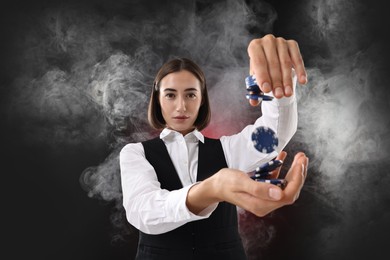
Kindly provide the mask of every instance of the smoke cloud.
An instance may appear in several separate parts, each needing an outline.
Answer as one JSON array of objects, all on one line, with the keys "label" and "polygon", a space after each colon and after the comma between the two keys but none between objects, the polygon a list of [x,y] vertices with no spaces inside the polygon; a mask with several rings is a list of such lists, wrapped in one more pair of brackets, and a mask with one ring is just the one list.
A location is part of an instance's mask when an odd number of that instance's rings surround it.
[{"label": "smoke cloud", "polygon": [[[299,129],[292,141],[292,149],[304,149],[310,157],[310,166],[309,173],[316,176],[304,187],[304,191],[317,198],[330,213],[334,219],[322,222],[323,228],[314,236],[307,238],[308,245],[321,244],[323,258],[348,257],[352,254],[361,257],[372,252],[371,248],[379,249],[384,232],[370,231],[375,225],[382,225],[386,230],[385,219],[389,220],[388,209],[386,201],[390,194],[385,187],[389,180],[388,173],[388,164],[390,138],[388,128],[390,120],[386,115],[390,108],[390,97],[383,79],[384,71],[383,55],[386,53],[383,45],[372,40],[368,27],[363,27],[366,18],[361,15],[366,7],[356,1],[335,2],[322,1],[308,4],[305,11],[314,26],[310,28],[317,37],[317,41],[326,43],[326,59],[317,56],[312,62],[318,66],[308,67],[309,85],[297,89],[299,108]],[[369,222],[370,228],[361,228]],[[366,237],[365,242],[361,241],[358,237]]]}]

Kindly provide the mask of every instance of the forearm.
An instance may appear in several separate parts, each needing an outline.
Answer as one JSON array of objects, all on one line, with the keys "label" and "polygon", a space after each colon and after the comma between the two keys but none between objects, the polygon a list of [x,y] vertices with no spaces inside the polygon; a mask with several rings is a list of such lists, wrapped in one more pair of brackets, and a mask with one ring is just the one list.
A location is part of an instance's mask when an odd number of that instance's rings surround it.
[{"label": "forearm", "polygon": [[200,182],[193,186],[191,188],[188,192],[186,202],[187,207],[193,214],[198,215],[207,208],[219,202],[219,201],[216,195],[215,180],[211,177],[201,182]]},{"label": "forearm", "polygon": [[132,198],[124,206],[126,213],[127,221],[141,231],[148,234],[159,234],[167,232],[177,228],[190,221],[201,219],[205,217],[193,215],[187,208],[185,202],[189,187],[185,187],[181,189],[172,191],[157,189],[151,192],[145,193],[141,191],[138,195],[134,194]]},{"label": "forearm", "polygon": [[[297,129],[298,118],[297,113],[296,88],[297,82],[297,78],[293,70],[292,84],[293,83],[292,89],[294,94],[289,97],[283,97],[278,99],[274,98],[273,102],[262,102],[262,117],[257,120],[254,127],[261,125],[267,126],[273,129],[278,137],[279,143],[276,149],[278,153],[285,147],[295,133]],[[272,91],[270,94],[272,97]]]},{"label": "forearm", "polygon": [[263,126],[267,126],[275,131],[279,141],[276,150],[278,153],[284,149],[284,148],[291,139],[295,133],[297,129],[298,118],[297,111],[297,104],[295,95],[288,98],[283,98],[271,104],[265,104],[262,108],[263,116],[257,120],[254,127]]},{"label": "forearm", "polygon": [[[260,164],[270,160],[276,156],[287,144],[289,142],[296,131],[297,127],[297,107],[295,97],[291,97],[282,101],[276,101],[271,104],[267,104],[263,106],[263,115],[257,119],[255,123],[246,127],[237,135],[221,137],[221,141],[227,162],[229,168],[239,169],[245,172],[252,171]],[[255,149],[251,137],[255,128],[260,126],[269,127],[275,131],[279,141],[276,151],[268,154],[261,153]]]},{"label": "forearm", "polygon": [[126,212],[126,216],[129,223],[141,231],[150,234],[158,234],[167,232],[176,228],[188,222],[208,217],[214,209],[212,207],[198,216],[189,211],[186,205],[186,200],[188,191],[192,186],[186,186],[177,190],[169,191],[161,188],[154,169],[145,159],[142,145],[138,144],[127,145],[120,153],[120,158],[121,180],[123,199],[123,206]]},{"label": "forearm", "polygon": [[[298,119],[297,112],[297,107],[296,94],[289,97],[284,97],[280,99],[275,98],[271,101],[263,101],[261,107],[262,111],[262,115],[257,119],[253,125],[249,125],[243,129],[240,133],[232,136],[222,136],[220,140],[222,144],[227,162],[229,168],[239,169],[245,172],[252,171],[261,163],[268,161],[277,156],[283,149],[291,139],[296,132]],[[275,131],[279,141],[276,151],[269,154],[261,153],[254,148],[251,137],[255,128],[260,126],[269,127]],[[295,93],[296,81],[296,76],[293,79],[293,88]],[[267,93],[267,95],[272,95],[272,93]]]}]

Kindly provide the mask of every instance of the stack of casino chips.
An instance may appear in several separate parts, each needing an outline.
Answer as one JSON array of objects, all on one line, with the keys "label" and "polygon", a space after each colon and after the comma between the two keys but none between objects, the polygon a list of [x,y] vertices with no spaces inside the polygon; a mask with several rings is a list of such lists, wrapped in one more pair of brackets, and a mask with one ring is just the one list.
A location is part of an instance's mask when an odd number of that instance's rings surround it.
[{"label": "stack of casino chips", "polygon": [[247,92],[248,90],[248,94],[246,94],[246,98],[251,100],[255,100],[260,102],[263,101],[270,101],[274,98],[271,96],[264,95],[264,94],[260,89],[257,83],[256,79],[254,75],[250,75],[245,78],[246,88]]},{"label": "stack of casino chips", "polygon": [[[262,153],[266,153],[268,154],[274,151],[278,145],[278,139],[275,133],[271,128],[260,126],[253,131],[252,136],[252,141],[254,145],[255,149]],[[281,166],[283,162],[280,160],[275,160],[275,159],[256,168],[256,169],[252,174],[251,178],[256,181],[274,184],[284,189],[288,182],[284,179],[271,179],[272,171]],[[247,99],[257,101],[259,105],[259,103],[263,101],[272,101],[274,97],[265,95],[260,89],[257,83],[256,79],[254,75],[248,75],[245,79],[247,93],[246,96]]]},{"label": "stack of casino chips", "polygon": [[[252,133],[252,141],[255,148],[257,150],[260,152],[269,154],[275,150],[278,145],[278,139],[275,133],[271,128],[260,126],[255,129]],[[288,182],[284,179],[271,179],[272,171],[273,171],[282,165],[283,161],[274,159],[256,168],[251,177],[253,180],[261,182],[270,183],[278,186],[284,189]]]},{"label": "stack of casino chips", "polygon": [[256,170],[254,171],[252,176],[249,176],[254,180],[260,182],[270,183],[278,186],[283,189],[284,189],[288,182],[284,179],[272,179],[271,177],[272,171],[279,167],[283,164],[283,160],[276,160],[274,159],[256,168]]}]

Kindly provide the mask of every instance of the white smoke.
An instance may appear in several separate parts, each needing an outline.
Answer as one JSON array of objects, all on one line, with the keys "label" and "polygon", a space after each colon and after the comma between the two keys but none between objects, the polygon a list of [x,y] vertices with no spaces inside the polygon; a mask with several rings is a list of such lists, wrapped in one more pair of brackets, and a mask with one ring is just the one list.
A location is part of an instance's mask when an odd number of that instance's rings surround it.
[{"label": "white smoke", "polygon": [[[20,76],[14,82],[8,108],[24,128],[26,141],[45,143],[53,146],[106,143],[111,152],[100,165],[87,167],[79,180],[89,196],[116,203],[117,210],[113,216],[113,223],[121,223],[121,194],[117,152],[127,142],[137,142],[150,138],[153,134],[146,121],[147,104],[154,75],[163,62],[174,56],[186,56],[197,62],[205,71],[210,92],[212,120],[206,131],[215,136],[234,133],[253,120],[259,111],[248,107],[245,98],[244,79],[248,71],[247,45],[254,34],[258,37],[271,32],[278,15],[271,5],[263,1],[171,1],[167,4],[150,0],[146,1],[101,1],[96,9],[87,4],[50,6],[26,34]],[[385,163],[389,155],[386,148],[390,143],[388,128],[390,124],[386,114],[390,107],[389,96],[383,90],[386,85],[380,80],[382,73],[380,50],[385,47],[375,45],[366,40],[368,34],[360,20],[364,6],[356,0],[342,1],[306,1],[300,4],[301,10],[293,18],[304,44],[313,47],[313,53],[306,49],[306,56],[310,56],[309,85],[297,87],[299,114],[299,130],[289,145],[292,150],[303,149],[310,157],[309,178],[303,191],[318,198],[338,216],[342,216],[343,222],[325,226],[312,240],[330,250],[334,250],[350,229],[362,223],[353,218],[360,206],[356,203],[357,199],[372,209],[383,205],[383,199],[378,199],[384,193],[388,195],[388,191],[381,188],[372,189],[369,197],[358,197],[356,190],[367,190],[375,185],[374,180],[368,178],[367,165]],[[248,223],[241,223],[245,245],[252,258],[256,255],[254,240],[268,246],[277,231],[275,226],[266,226],[263,219],[247,217]],[[249,222],[265,233],[252,233],[246,228]],[[377,222],[384,223],[389,215],[380,215]],[[372,214],[358,212],[364,221]],[[386,172],[379,172],[378,178],[388,179]],[[330,237],[339,237],[332,242],[326,241]],[[371,171],[379,169],[372,165]],[[230,112],[225,114],[227,105]]]},{"label": "white smoke", "polygon": [[[243,1],[170,1],[168,5],[156,1],[146,1],[129,3],[125,1],[101,2],[92,8],[89,3],[48,5],[39,17],[37,23],[26,31],[24,52],[21,56],[25,66],[21,70],[22,76],[15,80],[12,91],[13,97],[9,103],[9,108],[25,130],[26,142],[36,142],[48,144],[54,149],[60,146],[76,146],[85,144],[106,143],[111,152],[99,165],[86,168],[80,177],[80,181],[88,196],[115,203],[117,210],[113,219],[116,224],[121,216],[121,195],[120,178],[117,155],[121,147],[127,142],[140,141],[150,138],[153,134],[146,121],[147,105],[153,79],[159,67],[170,58],[180,56],[189,57],[202,66],[206,74],[214,113],[210,129],[222,120],[226,120],[215,134],[228,134],[245,124],[234,122],[236,118],[245,113],[246,107],[240,105],[228,118],[217,111],[225,111],[225,99],[230,99],[232,93],[237,96],[232,105],[244,104],[244,78],[248,70],[247,46],[251,38],[249,30],[255,28],[258,35],[271,32],[276,15],[272,7],[261,1],[248,5]],[[255,15],[252,10],[261,10],[262,17]],[[248,121],[252,116],[245,116],[244,120]]]},{"label": "white smoke", "polygon": [[[386,183],[389,178],[387,172],[382,170],[388,165],[390,139],[388,128],[390,120],[386,112],[390,107],[390,99],[385,82],[380,80],[383,76],[383,58],[381,54],[385,47],[367,40],[369,34],[363,25],[364,19],[360,15],[365,7],[357,1],[319,1],[308,5],[305,13],[309,16],[314,26],[310,28],[317,37],[317,41],[325,43],[327,47],[326,59],[318,56],[312,63],[320,66],[308,68],[309,81],[308,85],[297,89],[299,108],[299,123],[298,130],[291,143],[303,148],[310,158],[309,181],[303,190],[318,199],[333,216],[333,221],[324,221],[316,236],[307,237],[309,245],[320,245],[325,259],[335,254],[348,256],[357,248],[364,252],[364,246],[376,247],[375,242],[368,241],[364,243],[356,238],[371,235],[369,229],[361,229],[366,224],[385,217],[381,211],[386,207],[385,200],[378,198],[389,196],[389,192],[379,183]],[[376,218],[372,215],[376,210],[379,214]],[[362,191],[370,191],[363,195]],[[344,250],[340,245],[345,245]],[[383,224],[383,220],[377,221]]]}]

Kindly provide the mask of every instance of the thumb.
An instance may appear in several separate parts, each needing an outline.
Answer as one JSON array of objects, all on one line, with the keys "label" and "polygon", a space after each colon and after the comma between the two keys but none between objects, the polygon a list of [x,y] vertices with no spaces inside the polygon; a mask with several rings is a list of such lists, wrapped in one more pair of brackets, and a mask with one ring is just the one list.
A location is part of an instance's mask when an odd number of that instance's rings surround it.
[{"label": "thumb", "polygon": [[288,183],[284,191],[285,191],[286,197],[290,198],[294,200],[295,200],[301,189],[304,183],[306,177],[308,164],[308,159],[304,153],[301,152],[295,155],[293,163],[286,176]]}]

